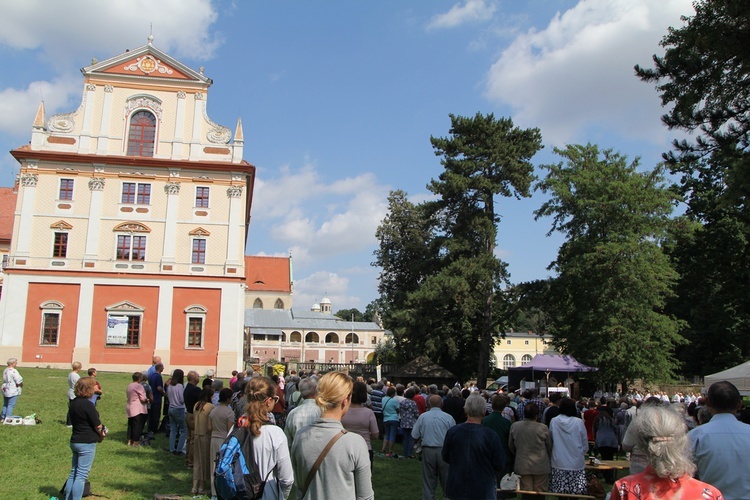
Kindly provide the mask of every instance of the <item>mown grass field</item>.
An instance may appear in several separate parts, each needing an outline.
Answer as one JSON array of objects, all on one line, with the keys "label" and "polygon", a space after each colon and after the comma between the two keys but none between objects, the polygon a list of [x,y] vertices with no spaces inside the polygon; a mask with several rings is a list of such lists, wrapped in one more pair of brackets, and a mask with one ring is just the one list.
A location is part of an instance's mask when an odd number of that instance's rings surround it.
[{"label": "mown grass field", "polygon": [[[4,472],[0,477],[0,499],[48,499],[57,496],[70,471],[71,453],[69,446],[70,430],[64,425],[67,408],[67,371],[39,368],[19,368],[25,383],[14,414],[24,416],[34,413],[43,421],[39,426],[16,426],[0,425],[0,463]],[[99,372],[98,379],[102,385],[104,394],[97,407],[103,423],[109,428],[109,434],[103,443],[98,445],[93,468],[89,477],[94,495],[112,500],[127,499],[151,499],[155,493],[180,494],[187,498],[209,498],[190,495],[193,471],[185,467],[184,458],[174,456],[163,451],[168,445],[166,436],[159,434],[150,447],[130,448],[125,446],[127,421],[125,413],[125,390],[131,379],[131,374]],[[396,460],[375,457],[373,485],[377,499],[397,499],[404,500],[421,498],[421,462],[414,460]],[[372,445],[376,451],[380,449],[380,441]],[[398,444],[396,452],[402,453]]]}]

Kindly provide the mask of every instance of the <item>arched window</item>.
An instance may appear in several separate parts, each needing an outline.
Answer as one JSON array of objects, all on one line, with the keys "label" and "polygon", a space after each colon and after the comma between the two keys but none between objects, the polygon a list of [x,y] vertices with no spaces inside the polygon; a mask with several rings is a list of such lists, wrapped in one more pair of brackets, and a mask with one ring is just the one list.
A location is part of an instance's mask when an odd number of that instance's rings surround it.
[{"label": "arched window", "polygon": [[531,362],[532,358],[532,356],[528,354],[525,354],[521,359],[521,364],[522,366],[527,364],[527,363]]},{"label": "arched window", "polygon": [[282,342],[286,342],[287,340],[287,336],[285,332],[282,332],[281,339]]},{"label": "arched window", "polygon": [[328,343],[334,343],[338,344],[339,342],[339,338],[337,334],[333,332],[329,332],[326,336],[325,338],[325,342]]},{"label": "arched window", "polygon": [[301,333],[297,331],[295,331],[290,334],[290,342],[295,343],[300,343],[301,341]]},{"label": "arched window", "polygon": [[357,334],[355,333],[350,333],[346,335],[345,342],[347,344],[353,344],[351,343],[358,344],[359,342],[359,338]]},{"label": "arched window", "polygon": [[491,368],[499,368],[497,361],[497,357],[493,354],[490,354],[489,359],[489,363]]},{"label": "arched window", "polygon": [[153,157],[156,131],[156,118],[150,111],[141,110],[133,114],[130,119],[127,153],[128,156],[134,156]]},{"label": "arched window", "polygon": [[305,338],[305,342],[308,343],[318,343],[319,341],[319,335],[315,332],[310,332],[306,334]]},{"label": "arched window", "polygon": [[282,300],[281,299],[277,299],[274,305],[274,309],[284,309],[284,304]]},{"label": "arched window", "polygon": [[516,361],[515,357],[511,354],[506,354],[503,359],[503,368],[506,369],[517,366],[516,365]]},{"label": "arched window", "polygon": [[260,298],[256,298],[253,305],[253,308],[257,308],[262,309],[263,307],[263,303],[261,299]]}]

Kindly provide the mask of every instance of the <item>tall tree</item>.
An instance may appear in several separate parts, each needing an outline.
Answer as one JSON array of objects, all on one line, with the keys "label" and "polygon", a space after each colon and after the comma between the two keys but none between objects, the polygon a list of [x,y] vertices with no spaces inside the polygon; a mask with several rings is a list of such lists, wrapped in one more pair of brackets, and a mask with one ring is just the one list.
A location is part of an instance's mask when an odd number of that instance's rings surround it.
[{"label": "tall tree", "polygon": [[674,347],[683,341],[678,334],[680,323],[662,311],[678,276],[659,245],[666,235],[674,195],[665,187],[661,168],[646,173],[637,171],[638,161],[628,163],[627,158],[610,150],[601,151],[594,145],[570,145],[563,149],[554,149],[565,161],[541,167],[548,171],[547,176],[536,187],[551,196],[535,213],[537,218],[552,216],[551,232],[558,231],[568,236],[551,266],[559,275],[552,283],[554,334],[557,345],[582,361],[600,368],[601,379],[608,382],[624,382],[635,378],[662,379],[671,375],[675,367]]},{"label": "tall tree", "polygon": [[727,367],[750,357],[750,343],[746,334],[750,321],[750,218],[747,201],[750,196],[750,87],[747,83],[750,78],[750,3],[743,0],[702,0],[694,3],[695,15],[683,18],[684,26],[670,29],[660,43],[665,49],[665,56],[653,56],[654,68],[636,67],[636,74],[644,81],[654,83],[668,112],[662,118],[667,127],[690,132],[694,139],[674,141],[674,150],[664,155],[670,170],[680,179],[675,188],[687,201],[686,221],[678,225],[667,247],[681,277],[677,288],[678,297],[670,303],[670,309],[687,322],[683,334],[694,346],[678,351],[688,374],[707,374]]},{"label": "tall tree", "polygon": [[431,182],[428,188],[439,197],[433,207],[438,217],[438,230],[444,239],[447,258],[451,263],[447,269],[470,280],[470,299],[461,305],[469,305],[470,309],[463,317],[471,320],[461,331],[478,340],[478,357],[477,380],[480,388],[484,388],[489,372],[489,360],[495,334],[501,329],[493,309],[493,301],[501,287],[508,279],[507,265],[495,256],[500,217],[495,211],[495,196],[522,198],[530,196],[530,188],[534,178],[531,159],[542,147],[540,130],[536,128],[522,129],[515,126],[510,118],[495,118],[493,114],[484,115],[478,113],[473,117],[451,116],[450,137],[431,137],[431,143],[444,168],[438,179]]},{"label": "tall tree", "polygon": [[461,377],[475,374],[481,387],[485,385],[489,369],[489,358],[494,336],[501,332],[507,315],[506,298],[501,286],[508,281],[507,265],[495,256],[499,216],[495,210],[495,196],[529,197],[533,174],[532,156],[542,147],[539,129],[521,129],[514,126],[511,120],[478,113],[473,117],[451,116],[450,137],[430,138],[436,155],[440,157],[445,171],[427,187],[438,196],[436,200],[415,205],[410,203],[403,192],[394,192],[389,199],[389,212],[376,233],[380,243],[374,264],[381,267],[379,290],[386,305],[384,316],[387,327],[393,330],[398,351],[406,358],[425,353]]}]

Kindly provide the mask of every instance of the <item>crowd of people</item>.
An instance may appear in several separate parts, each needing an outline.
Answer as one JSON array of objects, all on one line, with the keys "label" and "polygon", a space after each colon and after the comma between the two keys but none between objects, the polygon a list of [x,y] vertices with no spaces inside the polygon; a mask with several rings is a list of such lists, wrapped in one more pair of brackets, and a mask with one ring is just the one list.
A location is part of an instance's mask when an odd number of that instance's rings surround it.
[{"label": "crowd of people", "polygon": [[[648,394],[601,394],[575,401],[556,392],[543,399],[534,387],[521,393],[489,392],[466,388],[355,380],[343,372],[290,374],[286,377],[264,377],[256,373],[235,372],[227,387],[208,370],[203,379],[196,371],[173,370],[171,376],[163,376],[164,366],[157,356],[146,373],[134,373],[126,391],[127,446],[147,446],[158,432],[170,437],[165,451],[182,457],[193,473],[192,493],[216,496],[213,481],[214,459],[232,427],[245,427],[253,437],[253,458],[265,483],[263,499],[286,499],[295,485],[297,499],[373,498],[372,475],[374,457],[386,459],[422,459],[422,499],[434,499],[439,483],[446,499],[503,499],[506,493],[498,489],[504,475],[517,473],[520,490],[585,495],[589,486],[585,467],[589,456],[610,460],[619,452],[629,460],[630,475],[620,479],[606,471],[603,479],[612,484],[611,500],[691,498],[732,500],[750,498],[750,475],[744,457],[750,446],[750,428],[738,389],[727,381],[714,383],[704,396]],[[95,408],[102,391],[93,368],[85,378],[78,375],[81,365],[75,362],[70,376],[69,411],[73,465],[66,487],[66,498],[80,499],[98,444],[106,434]],[[23,383],[14,376],[15,360],[9,360],[2,386]],[[371,443],[382,439],[380,450],[375,454]],[[394,443],[402,442],[400,456]]]}]

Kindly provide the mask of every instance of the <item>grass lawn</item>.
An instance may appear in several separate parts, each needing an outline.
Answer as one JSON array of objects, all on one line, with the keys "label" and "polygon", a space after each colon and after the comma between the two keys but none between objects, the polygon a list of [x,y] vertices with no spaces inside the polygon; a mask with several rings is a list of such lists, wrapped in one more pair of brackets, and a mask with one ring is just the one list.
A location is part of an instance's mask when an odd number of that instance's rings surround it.
[{"label": "grass lawn", "polygon": [[[43,423],[36,426],[16,426],[0,425],[0,462],[6,472],[0,476],[0,498],[17,499],[47,499],[58,495],[70,472],[71,454],[69,442],[71,432],[65,425],[67,406],[67,370],[18,368],[24,379],[24,388],[13,413],[24,416],[36,413]],[[98,372],[98,378],[105,393],[97,406],[102,422],[110,429],[107,438],[97,446],[96,456],[90,476],[92,494],[110,499],[151,499],[155,493],[181,494],[188,498],[206,498],[189,495],[192,484],[192,470],[186,468],[184,458],[174,456],[162,450],[168,446],[168,438],[160,433],[150,447],[130,448],[125,446],[127,421],[125,413],[125,389],[132,379],[130,374]],[[414,460],[396,460],[375,457],[373,485],[377,499],[421,499],[421,462]],[[381,442],[374,442],[373,449],[380,450]],[[397,444],[395,451],[400,454],[402,449]]]}]

